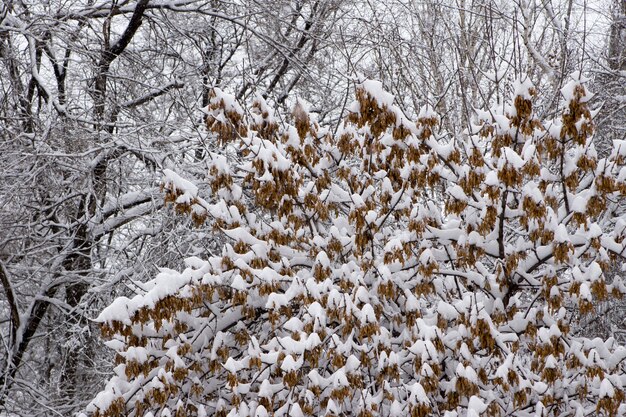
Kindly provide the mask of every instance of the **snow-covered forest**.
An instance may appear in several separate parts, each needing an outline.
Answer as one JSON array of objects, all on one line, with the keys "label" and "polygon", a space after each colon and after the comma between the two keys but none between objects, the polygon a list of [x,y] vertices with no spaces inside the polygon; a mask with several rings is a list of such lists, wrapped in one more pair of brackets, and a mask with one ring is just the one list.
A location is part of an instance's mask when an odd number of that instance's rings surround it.
[{"label": "snow-covered forest", "polygon": [[0,10],[0,416],[149,416],[361,416],[626,416],[626,95],[626,1],[614,0],[2,0]]}]

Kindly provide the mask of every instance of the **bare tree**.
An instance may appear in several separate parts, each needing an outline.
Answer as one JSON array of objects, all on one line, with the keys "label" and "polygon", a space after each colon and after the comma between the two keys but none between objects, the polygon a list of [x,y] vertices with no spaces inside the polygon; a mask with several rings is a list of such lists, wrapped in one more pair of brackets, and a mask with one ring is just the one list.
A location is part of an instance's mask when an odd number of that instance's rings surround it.
[{"label": "bare tree", "polygon": [[[161,211],[163,206],[159,185],[162,169],[184,163],[190,175],[200,177],[204,174],[188,162],[213,146],[201,134],[203,124],[199,108],[207,102],[208,88],[222,84],[239,85],[243,92],[257,91],[283,99],[306,74],[306,67],[320,48],[326,17],[332,12],[335,2],[299,2],[291,12],[270,20],[273,10],[263,2],[227,3],[216,1],[185,0],[166,2],[148,1],[86,2],[4,2],[0,8],[0,136],[2,177],[0,181],[0,282],[3,291],[1,331],[3,353],[0,362],[0,408],[22,415],[57,413],[65,415],[80,407],[80,402],[91,396],[100,377],[95,371],[107,357],[94,347],[94,332],[88,319],[116,294],[135,291],[145,275],[152,275],[158,266],[179,265],[181,256],[215,248],[212,236],[177,233],[180,223]],[[249,72],[251,58],[243,67],[240,58],[263,51],[273,56],[262,70]],[[276,39],[282,19],[291,18],[282,39]]]}]

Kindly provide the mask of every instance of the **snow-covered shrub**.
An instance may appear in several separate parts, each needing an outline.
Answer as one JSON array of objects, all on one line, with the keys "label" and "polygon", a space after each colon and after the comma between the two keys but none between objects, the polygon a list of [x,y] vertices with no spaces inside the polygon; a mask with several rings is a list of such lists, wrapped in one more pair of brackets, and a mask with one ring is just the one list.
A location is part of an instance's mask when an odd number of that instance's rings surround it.
[{"label": "snow-covered shrub", "polygon": [[614,341],[576,337],[571,330],[581,316],[593,314],[594,302],[621,295],[626,290],[618,277],[607,283],[603,274],[625,255],[626,217],[615,208],[626,193],[626,142],[616,142],[609,157],[599,160],[592,144],[592,113],[586,105],[589,95],[578,73],[564,89],[559,120],[537,120],[531,107],[535,91],[529,81],[516,81],[510,104],[480,112],[464,137],[452,138],[439,130],[439,117],[426,106],[415,121],[409,120],[377,81],[360,83],[346,121],[336,129],[319,127],[301,104],[295,108],[291,125],[279,121],[261,98],[257,98],[248,113],[230,96],[216,89],[207,108],[207,126],[222,150],[209,156],[206,179],[212,194],[199,196],[198,187],[170,171],[165,172],[166,199],[182,213],[189,213],[198,225],[228,239],[220,255],[188,259],[184,272],[164,270],[138,296],[118,299],[97,318],[110,347],[118,352],[115,374],[87,410],[95,416],[344,416],[611,415],[623,414],[626,349]]}]

